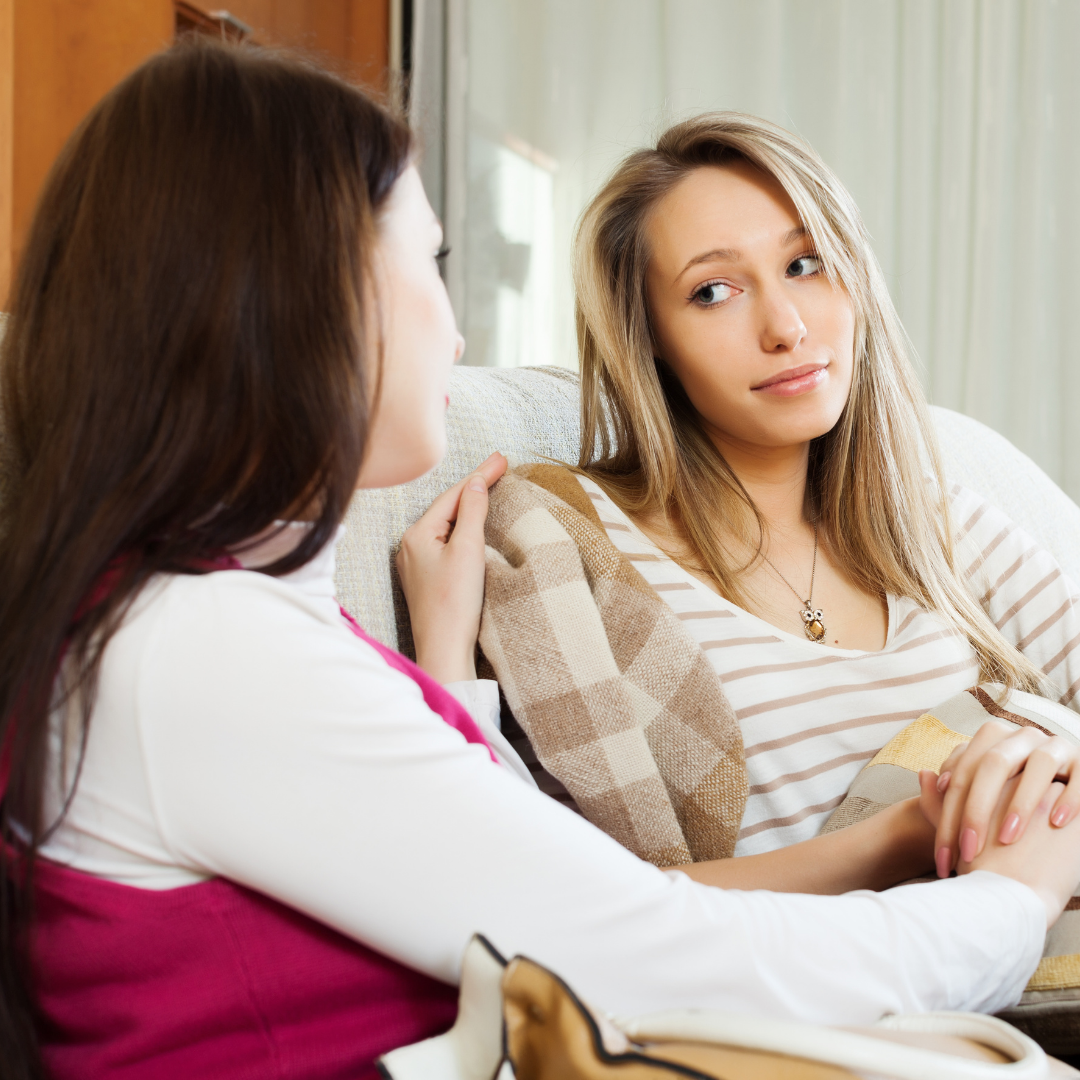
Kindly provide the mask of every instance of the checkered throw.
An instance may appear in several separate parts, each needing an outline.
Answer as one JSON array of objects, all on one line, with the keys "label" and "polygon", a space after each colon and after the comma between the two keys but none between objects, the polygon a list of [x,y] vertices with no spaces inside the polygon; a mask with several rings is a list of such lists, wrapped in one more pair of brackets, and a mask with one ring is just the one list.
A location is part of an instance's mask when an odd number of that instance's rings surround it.
[{"label": "checkered throw", "polygon": [[584,816],[639,856],[661,867],[732,856],[748,791],[739,724],[712,667],[671,611],[607,537],[591,501],[570,471],[554,465],[529,465],[507,474],[493,489],[487,526],[487,574],[480,643],[514,714],[544,767],[568,789]]}]

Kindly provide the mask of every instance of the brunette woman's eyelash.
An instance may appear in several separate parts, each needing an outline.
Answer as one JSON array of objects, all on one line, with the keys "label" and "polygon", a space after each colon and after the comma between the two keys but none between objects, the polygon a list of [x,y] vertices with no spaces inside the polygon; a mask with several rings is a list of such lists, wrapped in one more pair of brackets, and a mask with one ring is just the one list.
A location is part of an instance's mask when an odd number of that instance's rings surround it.
[{"label": "brunette woman's eyelash", "polygon": [[449,245],[444,244],[436,253],[434,257],[435,259],[440,261],[446,258],[450,254],[452,249]]}]

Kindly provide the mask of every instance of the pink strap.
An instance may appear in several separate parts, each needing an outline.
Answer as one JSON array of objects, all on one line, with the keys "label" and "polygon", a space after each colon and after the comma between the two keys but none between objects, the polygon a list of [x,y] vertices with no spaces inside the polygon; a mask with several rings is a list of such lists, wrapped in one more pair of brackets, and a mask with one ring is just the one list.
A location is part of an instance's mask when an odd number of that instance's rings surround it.
[{"label": "pink strap", "polygon": [[460,732],[468,742],[482,745],[487,749],[492,760],[498,763],[498,759],[473,718],[455,697],[408,658],[369,636],[345,609],[341,608],[341,612],[353,633],[374,648],[389,665],[412,679],[420,688],[426,704],[448,724]]}]

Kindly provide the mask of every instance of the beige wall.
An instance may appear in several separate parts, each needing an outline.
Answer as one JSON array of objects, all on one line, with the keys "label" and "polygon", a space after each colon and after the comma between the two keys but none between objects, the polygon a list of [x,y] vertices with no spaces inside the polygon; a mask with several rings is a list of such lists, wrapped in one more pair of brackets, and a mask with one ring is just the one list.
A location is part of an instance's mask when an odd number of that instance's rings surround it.
[{"label": "beige wall", "polygon": [[[172,39],[174,24],[173,0],[0,0],[0,309],[5,307],[11,280],[42,183],[65,140],[96,101],[131,70]],[[299,46],[328,54],[345,75],[381,88],[385,85],[388,53],[388,0],[229,0],[228,10],[253,27],[257,41]]]}]

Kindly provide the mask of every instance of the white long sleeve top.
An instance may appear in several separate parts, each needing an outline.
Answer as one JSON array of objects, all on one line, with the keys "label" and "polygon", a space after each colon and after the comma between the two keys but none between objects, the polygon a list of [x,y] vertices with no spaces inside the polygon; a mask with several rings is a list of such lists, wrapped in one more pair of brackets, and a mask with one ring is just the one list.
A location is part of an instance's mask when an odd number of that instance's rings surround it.
[{"label": "white long sleeve top", "polygon": [[[691,1006],[824,1023],[866,1023],[888,1013],[938,1009],[995,1011],[1016,1001],[1038,961],[1045,932],[1045,909],[1030,888],[986,871],[944,882],[833,897],[719,890],[649,866],[461,736],[426,707],[418,687],[346,628],[333,595],[333,548],[284,579],[238,570],[157,579],[145,589],[106,649],[81,775],[69,812],[43,852],[48,859],[136,888],[176,888],[217,874],[267,894],[418,970],[454,983],[470,935],[482,931],[505,955],[525,954],[554,969],[596,1006],[622,1014]],[[477,712],[489,687],[457,687]],[[62,770],[62,720],[54,729],[53,763]],[[60,806],[59,782],[50,795],[53,812]]]}]

